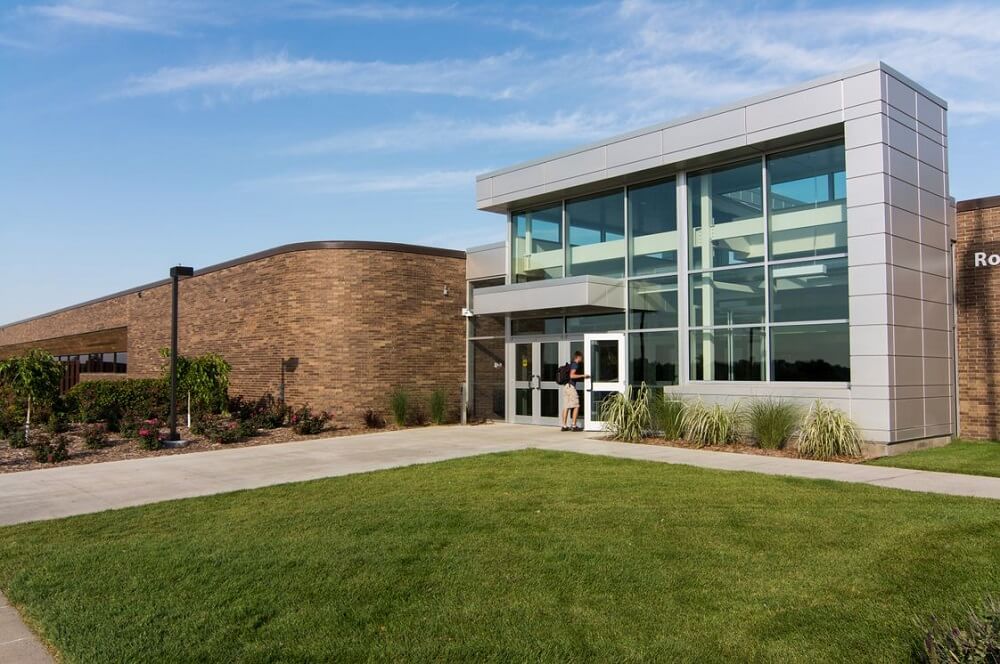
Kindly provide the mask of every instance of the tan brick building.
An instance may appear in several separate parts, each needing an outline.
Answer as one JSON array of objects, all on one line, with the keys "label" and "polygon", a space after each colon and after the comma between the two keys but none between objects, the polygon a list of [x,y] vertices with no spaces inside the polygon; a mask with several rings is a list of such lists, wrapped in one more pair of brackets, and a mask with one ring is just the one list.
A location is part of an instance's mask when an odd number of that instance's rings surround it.
[{"label": "tan brick building", "polygon": [[[395,385],[405,386],[423,403],[434,388],[445,389],[457,414],[464,377],[464,322],[465,252],[398,244],[366,242],[310,242],[283,246],[195,271],[195,276],[180,283],[180,352],[185,355],[218,352],[233,365],[230,393],[256,397],[267,392],[278,395],[283,381],[287,402],[331,410],[337,418],[356,421],[367,407],[385,412],[388,391]],[[0,327],[0,358],[37,346],[85,367],[80,379],[158,376],[162,368],[159,350],[170,345],[170,284],[164,280]]]},{"label": "tan brick building", "polygon": [[1000,326],[1000,196],[959,202],[957,206],[957,232],[955,252],[958,353],[959,415],[960,435],[967,438],[1000,439]]}]

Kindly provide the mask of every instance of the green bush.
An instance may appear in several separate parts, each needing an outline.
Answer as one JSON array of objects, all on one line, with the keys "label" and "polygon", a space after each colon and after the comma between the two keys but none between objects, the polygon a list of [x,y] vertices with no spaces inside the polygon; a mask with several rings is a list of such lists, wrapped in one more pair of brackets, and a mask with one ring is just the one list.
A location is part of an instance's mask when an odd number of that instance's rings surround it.
[{"label": "green bush", "polygon": [[390,410],[397,426],[405,426],[408,422],[408,418],[411,406],[408,392],[402,388],[395,388],[390,395]]},{"label": "green bush", "polygon": [[659,394],[654,392],[650,399],[651,429],[657,432],[667,440],[676,440],[683,437],[683,417],[685,404],[679,397],[665,393]]},{"label": "green bush", "polygon": [[52,410],[48,415],[46,422],[46,429],[49,433],[54,434],[65,433],[68,429],[68,424],[65,415],[56,410]]},{"label": "green bush", "polygon": [[643,382],[633,395],[633,386],[628,386],[624,392],[611,394],[602,401],[599,409],[600,417],[612,439],[624,442],[640,442],[651,427],[650,391]]},{"label": "green bush", "polygon": [[992,597],[986,599],[980,608],[970,608],[964,620],[959,624],[948,625],[932,615],[921,649],[916,654],[915,660],[929,664],[941,664],[978,663],[995,664],[1000,663],[1000,601]]},{"label": "green bush", "polygon": [[293,414],[291,420],[293,429],[297,434],[304,435],[318,434],[324,429],[326,422],[330,419],[330,415],[325,410],[318,414],[314,414],[308,406],[303,406]]},{"label": "green bush", "polygon": [[778,399],[767,398],[751,401],[746,410],[746,417],[750,435],[762,449],[783,449],[802,423],[803,410],[799,405]]},{"label": "green bush", "polygon": [[11,391],[0,387],[0,439],[7,439],[16,431],[23,431],[26,413],[24,408],[18,403],[16,398]]},{"label": "green bush", "polygon": [[48,440],[44,438],[32,446],[35,460],[42,463],[56,463],[67,460],[69,455],[67,438],[63,435],[57,435]]},{"label": "green bush", "polygon": [[104,421],[111,430],[116,430],[126,417],[136,417],[140,419],[163,418],[169,413],[169,384],[161,379],[124,379],[122,380],[98,380],[81,382],[71,389],[66,396],[69,407],[79,421],[89,423]]},{"label": "green bush", "polygon": [[737,402],[727,406],[721,404],[707,405],[700,401],[686,404],[682,420],[684,438],[697,447],[703,447],[709,445],[726,445],[734,443],[739,439],[742,422],[741,403]]},{"label": "green bush", "polygon": [[445,391],[439,388],[434,390],[430,397],[430,414],[431,422],[438,425],[445,423],[447,406]]},{"label": "green bush", "polygon": [[799,453],[803,456],[819,459],[824,459],[840,456],[857,456],[861,454],[863,440],[855,423],[842,411],[824,404],[817,399],[811,406],[802,426],[797,445]]},{"label": "green bush", "polygon": [[89,449],[99,449],[105,447],[107,443],[106,426],[100,423],[84,425],[82,434],[85,447]]},{"label": "green bush", "polygon": [[10,447],[14,449],[22,449],[28,447],[25,429],[23,426],[12,431],[8,435],[8,442]]}]

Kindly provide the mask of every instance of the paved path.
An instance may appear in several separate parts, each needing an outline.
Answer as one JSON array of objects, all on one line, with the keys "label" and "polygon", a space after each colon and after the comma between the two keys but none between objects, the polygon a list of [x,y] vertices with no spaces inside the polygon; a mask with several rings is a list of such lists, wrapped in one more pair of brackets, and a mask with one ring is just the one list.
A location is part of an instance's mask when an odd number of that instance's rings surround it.
[{"label": "paved path", "polygon": [[992,478],[891,468],[644,445],[633,445],[595,440],[596,434],[566,434],[554,428],[498,424],[473,427],[434,427],[113,462],[53,468],[0,475],[0,525],[54,518],[162,501],[375,470],[530,447],[688,465],[709,468],[842,481],[917,491],[1000,499],[1000,478]]},{"label": "paved path", "polygon": [[22,621],[18,613],[7,601],[4,595],[0,592],[0,662],[15,664],[51,664],[54,660]]}]

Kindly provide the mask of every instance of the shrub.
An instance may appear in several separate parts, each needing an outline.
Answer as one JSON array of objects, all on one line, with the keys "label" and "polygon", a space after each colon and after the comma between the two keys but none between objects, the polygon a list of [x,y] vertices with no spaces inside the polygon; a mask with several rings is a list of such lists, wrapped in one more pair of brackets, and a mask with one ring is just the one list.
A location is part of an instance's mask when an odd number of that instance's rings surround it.
[{"label": "shrub", "polygon": [[102,421],[106,422],[110,430],[115,430],[128,415],[137,416],[143,419],[165,417],[169,410],[169,384],[159,379],[124,379],[122,380],[99,380],[82,382],[73,387],[66,395],[67,405],[80,421],[90,423]]},{"label": "shrub", "polygon": [[783,449],[802,423],[802,409],[799,405],[778,399],[768,399],[753,400],[746,410],[747,422],[751,436],[762,449]]},{"label": "shrub", "polygon": [[228,444],[237,442],[245,438],[256,434],[256,430],[252,428],[251,420],[234,420],[222,415],[217,415],[209,413],[202,413],[194,419],[190,430],[192,434],[203,436],[213,443]]},{"label": "shrub", "polygon": [[370,408],[364,411],[363,415],[365,426],[372,429],[381,429],[385,427],[386,423],[384,417],[379,413],[373,409]]},{"label": "shrub", "polygon": [[14,430],[8,434],[8,438],[9,446],[14,449],[22,449],[28,447],[25,429],[24,430],[23,426]]},{"label": "shrub", "polygon": [[809,409],[802,426],[797,445],[800,454],[809,458],[823,459],[838,456],[857,456],[861,454],[863,440],[855,423],[843,411],[823,404],[820,400],[816,400]]},{"label": "shrub", "polygon": [[408,392],[401,388],[395,388],[390,395],[390,410],[397,426],[406,426],[411,406]]},{"label": "shrub", "polygon": [[69,455],[67,438],[63,435],[57,435],[49,439],[43,439],[33,446],[34,457],[36,461],[44,463],[57,463],[68,459]]},{"label": "shrub", "polygon": [[49,433],[54,434],[62,433],[68,430],[68,423],[63,415],[53,409],[49,414],[46,421],[46,429]]},{"label": "shrub", "polygon": [[[214,353],[207,353],[199,356],[189,357],[178,355],[177,362],[178,392],[190,394],[195,409],[218,413],[225,409],[228,399],[228,389],[231,366],[222,356]],[[163,380],[169,383],[170,350],[162,347],[160,354],[164,361],[162,369]]]},{"label": "shrub", "polygon": [[4,439],[8,438],[16,431],[23,431],[25,420],[25,411],[17,402],[13,394],[6,390],[0,389],[0,439]]},{"label": "shrub", "polygon": [[740,402],[729,405],[715,404],[710,406],[699,401],[685,405],[682,421],[685,439],[697,447],[702,447],[708,445],[727,445],[738,441],[742,416]]},{"label": "shrub", "polygon": [[155,418],[145,420],[139,424],[136,434],[138,442],[143,449],[150,450],[156,450],[160,449],[162,445],[162,441],[160,437],[160,424],[159,420]]},{"label": "shrub", "polygon": [[651,429],[660,433],[666,440],[677,440],[683,436],[683,425],[684,403],[680,398],[665,393],[661,395],[653,393],[650,399],[650,407]]},{"label": "shrub", "polygon": [[314,414],[308,406],[304,406],[291,415],[291,421],[293,429],[297,434],[304,435],[308,435],[320,433],[331,416],[325,410],[318,414]]},{"label": "shrub", "polygon": [[106,429],[105,425],[99,423],[95,424],[85,425],[83,429],[83,439],[85,447],[89,449],[99,449],[105,446],[107,442]]},{"label": "shrub", "polygon": [[252,417],[255,427],[261,429],[272,429],[280,427],[284,425],[290,414],[290,407],[286,404],[278,400],[272,394],[268,393],[259,398],[254,407],[254,413]]},{"label": "shrub", "polygon": [[602,401],[599,409],[600,417],[612,439],[624,442],[639,442],[651,427],[650,397],[649,388],[643,383],[633,395],[633,386],[628,386],[624,392],[611,394]]},{"label": "shrub", "polygon": [[969,609],[966,617],[960,624],[948,625],[932,615],[922,646],[922,651],[917,653],[915,660],[929,664],[978,663],[1000,663],[1000,601],[992,597],[986,599],[981,607]]},{"label": "shrub", "polygon": [[444,390],[439,388],[434,390],[430,397],[430,418],[432,423],[439,425],[445,423],[446,419],[447,402]]},{"label": "shrub", "polygon": [[30,423],[33,406],[49,406],[57,399],[64,369],[61,363],[48,352],[40,349],[31,349],[22,355],[11,357],[0,362],[0,383],[16,397],[26,403],[26,421]]}]

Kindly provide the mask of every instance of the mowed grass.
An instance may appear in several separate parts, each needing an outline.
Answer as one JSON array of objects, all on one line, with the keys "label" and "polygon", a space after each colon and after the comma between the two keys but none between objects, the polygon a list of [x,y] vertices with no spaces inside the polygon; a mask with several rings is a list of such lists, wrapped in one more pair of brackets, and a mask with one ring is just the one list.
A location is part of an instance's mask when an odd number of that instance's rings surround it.
[{"label": "mowed grass", "polygon": [[167,503],[0,529],[0,587],[68,662],[567,661],[898,661],[906,659],[922,634],[914,618],[959,615],[964,604],[1000,587],[1000,502],[911,493],[871,487],[531,450]]},{"label": "mowed grass", "polygon": [[988,441],[965,441],[959,440],[942,447],[915,451],[895,456],[878,458],[867,463],[874,465],[933,471],[1000,477],[1000,442]]}]

